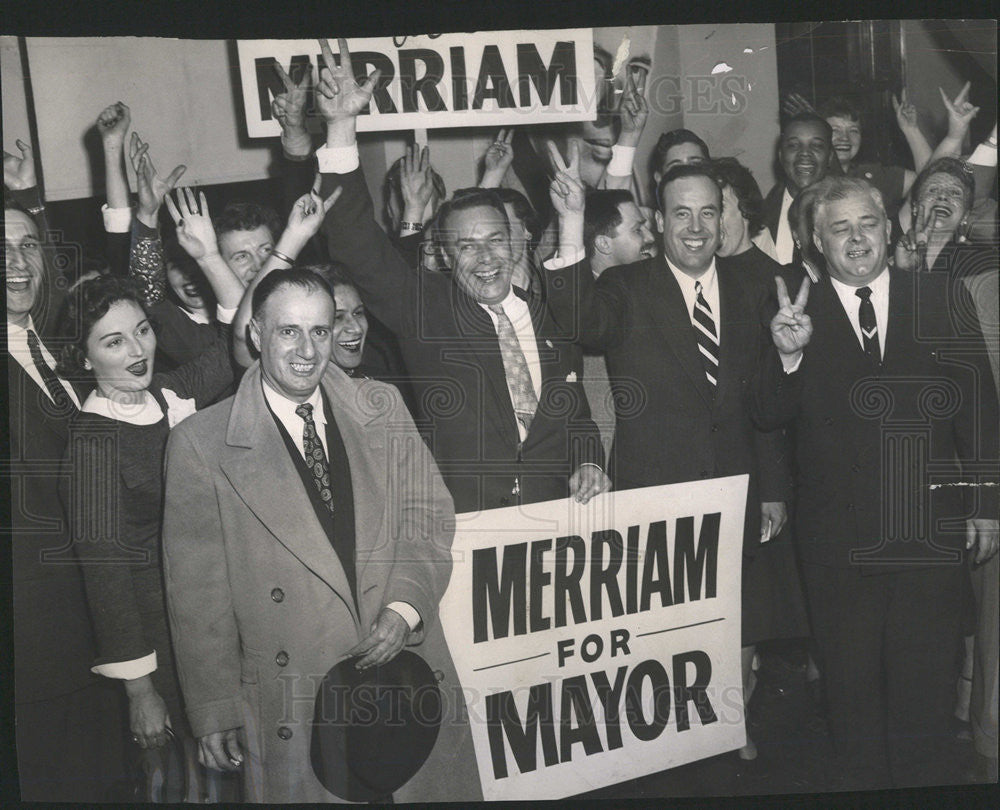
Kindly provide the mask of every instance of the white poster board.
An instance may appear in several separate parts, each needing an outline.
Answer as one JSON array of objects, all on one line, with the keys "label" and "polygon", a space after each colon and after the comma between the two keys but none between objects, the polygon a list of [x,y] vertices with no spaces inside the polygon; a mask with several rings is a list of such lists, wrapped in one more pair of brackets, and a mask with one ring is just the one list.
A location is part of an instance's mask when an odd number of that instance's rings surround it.
[{"label": "white poster board", "polygon": [[459,516],[454,546],[455,570],[439,609],[443,628],[465,694],[484,796],[488,800],[555,799],[575,795],[739,748],[745,744],[740,661],[742,544],[747,475],[605,494],[585,506],[562,500]]},{"label": "white poster board", "polygon": [[[592,32],[591,28],[536,31],[496,31],[401,37],[356,38],[348,40],[354,73],[360,79],[378,68],[383,72],[368,111],[358,118],[358,131],[410,130],[449,127],[494,127],[595,119],[596,98]],[[285,88],[273,65],[280,64],[295,80],[308,65],[314,87],[321,62],[319,42],[312,40],[246,40],[237,42],[243,102],[248,135],[252,138],[279,136],[280,125],[271,116],[271,100]],[[336,41],[330,43],[336,54]]]}]

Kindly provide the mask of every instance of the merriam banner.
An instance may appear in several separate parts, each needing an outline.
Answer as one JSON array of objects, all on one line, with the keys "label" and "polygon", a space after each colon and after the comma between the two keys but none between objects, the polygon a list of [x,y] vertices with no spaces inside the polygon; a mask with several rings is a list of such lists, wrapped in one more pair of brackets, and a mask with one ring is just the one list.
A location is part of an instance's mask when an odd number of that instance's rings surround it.
[{"label": "merriam banner", "polygon": [[458,516],[452,579],[439,608],[442,625],[465,695],[485,800],[536,800],[568,797],[736,749],[745,744],[740,662],[742,541],[747,475],[603,494],[582,506],[569,499]]},{"label": "merriam banner", "polygon": [[[415,130],[448,127],[491,127],[590,120],[596,117],[596,80],[594,67],[592,28],[535,31],[501,31],[348,39],[353,71],[359,82],[377,68],[382,72],[368,109],[358,118],[357,131]],[[305,69],[311,71],[311,88],[316,85],[321,58],[317,39],[301,40],[240,40],[237,44],[242,93],[248,136],[254,138],[279,136],[281,128],[270,112],[273,98],[286,90],[274,65],[279,64],[297,82]]]}]

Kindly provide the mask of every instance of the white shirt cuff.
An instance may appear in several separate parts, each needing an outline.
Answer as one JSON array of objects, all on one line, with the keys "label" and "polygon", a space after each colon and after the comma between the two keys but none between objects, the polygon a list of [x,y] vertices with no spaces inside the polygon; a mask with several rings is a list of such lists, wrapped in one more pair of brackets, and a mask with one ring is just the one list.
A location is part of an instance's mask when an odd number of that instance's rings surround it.
[{"label": "white shirt cuff", "polygon": [[107,204],[101,206],[101,211],[103,218],[105,231],[109,233],[127,233],[131,230],[132,212],[132,208],[117,208],[113,209],[109,208]]},{"label": "white shirt cuff", "polygon": [[548,270],[556,270],[573,265],[581,261],[585,258],[585,251],[582,246],[572,248],[554,256],[543,263],[543,267]]},{"label": "white shirt cuff", "polygon": [[786,355],[780,354],[782,365],[785,373],[788,374],[794,373],[800,366],[804,352],[799,351],[793,360]]},{"label": "white shirt cuff", "polygon": [[400,601],[389,603],[386,607],[398,613],[406,622],[411,632],[415,630],[422,620],[419,613],[413,606],[406,602]]},{"label": "white shirt cuff", "polygon": [[980,143],[975,149],[967,162],[971,164],[988,167],[996,167],[998,163],[997,148],[984,143]]},{"label": "white shirt cuff", "polygon": [[626,177],[631,175],[634,163],[636,148],[624,146],[614,145],[612,148],[612,156],[608,164],[606,171],[608,175],[619,177]]},{"label": "white shirt cuff", "polygon": [[217,321],[224,324],[232,324],[238,309],[238,307],[229,309],[217,304],[216,315]]},{"label": "white shirt cuff", "polygon": [[327,174],[347,174],[358,168],[360,164],[357,144],[342,147],[330,147],[324,146],[318,149],[316,153],[320,173]]},{"label": "white shirt cuff", "polygon": [[125,680],[131,680],[142,677],[151,673],[157,669],[157,657],[154,649],[152,653],[142,658],[129,661],[104,664],[92,667],[91,671],[96,674],[111,678]]}]

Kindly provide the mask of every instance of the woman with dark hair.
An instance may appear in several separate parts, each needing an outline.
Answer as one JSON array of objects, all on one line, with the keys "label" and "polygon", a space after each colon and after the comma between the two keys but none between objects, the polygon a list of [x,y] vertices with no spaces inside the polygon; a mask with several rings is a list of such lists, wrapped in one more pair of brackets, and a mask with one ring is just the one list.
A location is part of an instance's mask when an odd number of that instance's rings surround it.
[{"label": "woman with dark hair", "polygon": [[353,377],[368,377],[367,370],[363,361],[369,327],[367,314],[358,290],[342,269],[332,264],[318,264],[301,267],[319,275],[324,279],[332,290],[335,303],[335,318],[333,332],[333,344],[331,359],[342,371]]},{"label": "woman with dark hair", "polygon": [[156,338],[134,281],[113,276],[101,276],[81,282],[69,295],[67,333],[76,337],[64,350],[57,370],[66,378],[88,379],[95,387],[72,422],[65,460],[66,472],[61,493],[67,509],[73,546],[84,575],[87,597],[97,638],[98,657],[92,669],[96,674],[122,681],[128,701],[132,739],[142,750],[142,764],[148,774],[160,770],[164,781],[154,799],[179,802],[184,796],[183,768],[163,763],[184,761],[159,751],[176,735],[187,744],[191,739],[182,730],[184,721],[167,625],[160,559],[160,535],[164,452],[170,428],[195,411],[212,403],[232,382],[227,329],[220,327],[215,343],[198,358],[168,373],[154,373]]}]

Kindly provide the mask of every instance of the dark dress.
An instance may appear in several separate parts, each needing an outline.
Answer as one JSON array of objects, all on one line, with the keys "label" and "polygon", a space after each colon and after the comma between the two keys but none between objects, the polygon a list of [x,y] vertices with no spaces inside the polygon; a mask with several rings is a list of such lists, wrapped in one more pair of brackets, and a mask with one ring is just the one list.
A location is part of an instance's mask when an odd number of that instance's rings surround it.
[{"label": "dark dress", "polygon": [[228,344],[228,328],[220,328],[213,346],[197,359],[170,372],[154,374],[149,390],[165,414],[155,424],[139,425],[83,411],[72,420],[65,461],[68,473],[63,479],[63,497],[67,506],[75,549],[84,574],[86,591],[97,639],[98,655],[95,665],[136,661],[156,651],[157,667],[150,677],[167,706],[175,732],[184,721],[167,624],[161,568],[160,534],[162,513],[164,452],[169,432],[168,409],[173,402],[174,417],[179,413],[175,397],[193,400],[197,409],[210,405],[231,385],[232,377]]},{"label": "dark dress", "polygon": [[[744,556],[742,614],[742,629],[743,645],[748,646],[767,640],[805,637],[809,635],[809,629],[804,595],[792,540],[793,502],[788,502],[788,520],[780,533],[758,547],[753,557]],[[775,294],[774,276],[782,276],[793,297],[801,278],[801,271],[791,266],[781,265],[754,245],[742,253],[728,258],[730,264],[738,268],[753,283],[764,284],[771,294]],[[794,441],[783,428],[778,430],[786,432],[786,441]]]}]

